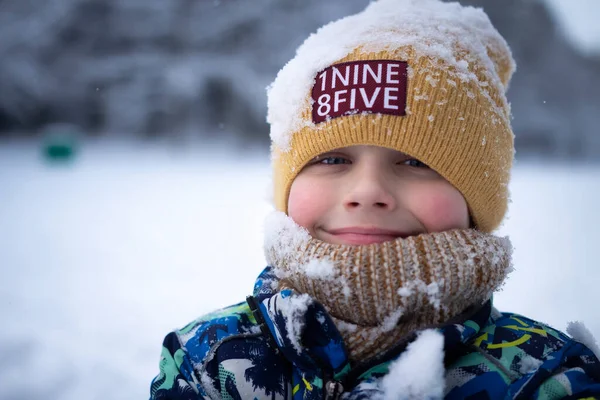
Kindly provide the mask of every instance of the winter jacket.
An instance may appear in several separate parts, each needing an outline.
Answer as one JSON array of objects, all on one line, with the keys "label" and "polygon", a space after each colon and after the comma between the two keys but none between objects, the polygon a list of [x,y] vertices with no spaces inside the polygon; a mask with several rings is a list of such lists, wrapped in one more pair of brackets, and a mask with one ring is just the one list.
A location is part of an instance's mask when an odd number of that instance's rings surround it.
[{"label": "winter jacket", "polygon": [[[300,340],[290,331],[297,331],[278,306],[285,299],[299,295],[289,290],[277,291],[273,289],[274,276],[269,266],[259,275],[253,295],[246,301],[200,318],[180,330],[168,334],[164,340],[159,374],[151,383],[151,400],[236,399],[372,399],[381,395],[379,380],[388,373],[390,363],[402,355],[409,343],[416,339],[415,333],[391,349],[365,362],[357,364],[350,362],[339,332],[322,306],[316,302],[294,314],[294,318],[303,323]],[[566,399],[600,398],[600,361],[589,348],[552,328],[516,314],[497,312],[489,301],[461,321],[437,329],[444,337],[445,399]]]}]

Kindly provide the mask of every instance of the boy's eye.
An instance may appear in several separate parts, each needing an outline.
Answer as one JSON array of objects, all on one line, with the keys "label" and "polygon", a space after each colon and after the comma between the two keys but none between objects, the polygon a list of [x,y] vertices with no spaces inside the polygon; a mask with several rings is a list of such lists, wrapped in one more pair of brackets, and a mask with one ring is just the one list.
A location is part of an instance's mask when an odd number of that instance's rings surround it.
[{"label": "boy's eye", "polygon": [[328,157],[320,158],[316,161],[321,164],[333,165],[344,164],[348,164],[351,162],[347,159],[342,157],[330,156]]},{"label": "boy's eye", "polygon": [[429,168],[426,164],[416,159],[409,159],[402,162],[404,163],[402,164],[407,165],[412,167],[423,168]]}]

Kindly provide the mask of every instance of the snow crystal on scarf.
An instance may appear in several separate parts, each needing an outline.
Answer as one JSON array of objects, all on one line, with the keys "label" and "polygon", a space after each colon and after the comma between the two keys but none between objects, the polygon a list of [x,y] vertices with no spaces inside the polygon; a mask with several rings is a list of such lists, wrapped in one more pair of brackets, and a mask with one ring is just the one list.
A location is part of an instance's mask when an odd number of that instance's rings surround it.
[{"label": "snow crystal on scarf", "polygon": [[[312,278],[324,280],[331,280],[337,278],[337,272],[334,263],[330,260],[326,258],[318,259],[312,259],[308,263],[301,265],[293,265],[293,254],[307,244],[311,237],[308,231],[303,227],[299,225],[291,218],[282,212],[274,212],[267,216],[265,224],[265,249],[267,249],[266,259],[269,265],[274,265],[270,252],[274,252],[281,255],[283,258],[287,258],[290,263],[289,267],[291,271],[303,273]],[[346,297],[350,297],[350,290],[345,279],[340,279],[340,283],[343,291],[346,295]],[[285,278],[285,273],[279,269],[275,269],[275,274],[280,278]]]},{"label": "snow crystal on scarf", "polygon": [[331,280],[336,276],[336,272],[332,261],[325,259],[311,259],[307,264],[303,266],[304,271],[306,275],[311,278],[326,280]]},{"label": "snow crystal on scarf", "polygon": [[381,387],[384,393],[382,399],[389,400],[430,399],[441,399],[444,393],[445,381],[444,356],[444,336],[436,330],[427,330],[422,332],[414,342],[410,344],[398,360],[392,363],[388,374],[382,378]]},{"label": "snow crystal on scarf", "polygon": [[404,310],[402,308],[398,308],[396,311],[387,316],[384,320],[381,325],[381,328],[382,332],[389,332],[393,330],[398,324],[398,322],[403,315],[404,314]]},{"label": "snow crystal on scarf", "polygon": [[[286,255],[291,255],[310,240],[310,233],[305,229],[297,224],[283,212],[273,212],[266,217],[265,224],[265,228],[264,245],[265,249],[272,249],[279,254]],[[267,252],[266,257],[268,263],[273,266],[273,261],[270,254]]]},{"label": "snow crystal on scarf", "polygon": [[432,282],[428,284],[419,279],[415,279],[414,281],[407,281],[404,286],[398,289],[397,292],[400,296],[404,297],[408,297],[412,296],[416,292],[420,292],[426,295],[429,302],[435,309],[439,309],[442,305],[440,295],[440,286],[444,286],[444,279],[440,277],[440,280]]},{"label": "snow crystal on scarf", "polygon": [[600,358],[600,348],[598,345],[598,343],[592,334],[582,322],[576,321],[568,324],[567,329],[567,333],[572,336],[573,339],[583,344],[589,348],[599,360]]},{"label": "snow crystal on scarf", "polygon": [[[462,6],[458,3],[445,3],[438,0],[380,0],[372,3],[362,12],[325,25],[312,35],[297,49],[296,56],[282,68],[275,80],[268,88],[268,111],[267,120],[271,127],[271,138],[274,144],[283,151],[288,151],[292,134],[306,126],[314,126],[311,119],[302,119],[302,112],[310,105],[308,95],[318,72],[345,57],[355,49],[361,46],[365,52],[392,51],[402,47],[411,46],[419,57],[427,56],[441,60],[454,69],[454,80],[465,82],[473,81],[479,84],[485,96],[487,82],[480,82],[477,76],[469,70],[469,61],[458,59],[452,48],[458,43],[483,64],[487,75],[486,79],[498,87],[504,87],[498,76],[492,72],[496,69],[488,55],[488,47],[492,53],[503,54],[509,46],[492,25],[487,16],[481,9]],[[510,55],[508,62],[514,67],[514,61]],[[494,109],[497,114],[502,115],[502,111]],[[409,67],[409,75],[414,72]]]}]

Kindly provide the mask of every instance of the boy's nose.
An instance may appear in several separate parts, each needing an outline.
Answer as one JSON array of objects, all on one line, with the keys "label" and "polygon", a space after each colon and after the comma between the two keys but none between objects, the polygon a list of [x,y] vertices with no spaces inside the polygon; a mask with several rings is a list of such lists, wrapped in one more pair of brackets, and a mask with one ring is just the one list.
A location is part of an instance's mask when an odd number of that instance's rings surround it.
[{"label": "boy's nose", "polygon": [[355,176],[344,199],[344,207],[349,210],[363,208],[372,208],[384,210],[391,210],[395,209],[397,204],[394,196],[388,188],[383,179],[371,175]]}]

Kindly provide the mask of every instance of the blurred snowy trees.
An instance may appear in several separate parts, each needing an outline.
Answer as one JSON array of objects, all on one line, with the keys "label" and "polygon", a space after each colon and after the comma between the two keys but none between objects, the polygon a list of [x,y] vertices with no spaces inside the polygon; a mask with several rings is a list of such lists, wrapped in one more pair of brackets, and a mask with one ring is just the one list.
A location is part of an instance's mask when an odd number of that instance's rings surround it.
[{"label": "blurred snowy trees", "polygon": [[600,58],[600,54],[595,58],[586,57],[572,48],[560,33],[544,2],[540,0],[504,0],[500,2],[488,0],[461,0],[462,4],[483,7],[494,24],[510,44],[518,66],[508,91],[514,117],[513,124],[518,158],[524,158],[529,154],[578,160],[582,158],[600,160]]},{"label": "blurred snowy trees", "polygon": [[[265,121],[266,105],[265,88],[307,35],[326,22],[363,9],[369,0],[252,0],[251,4],[242,0],[0,0],[0,132],[35,132],[48,123],[70,122],[94,134],[198,136],[268,142],[268,128]],[[482,5],[512,46],[519,67],[510,90],[519,156],[532,155],[600,157],[600,135],[596,135],[600,120],[600,60],[587,59],[575,52],[558,33],[543,3],[535,0],[463,0],[464,4]]]}]

